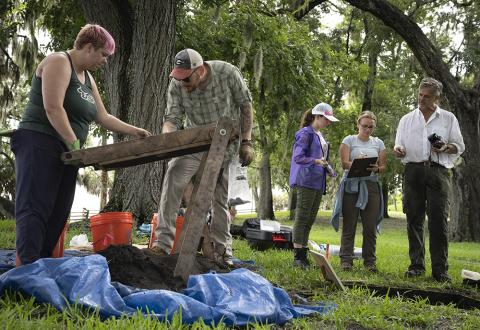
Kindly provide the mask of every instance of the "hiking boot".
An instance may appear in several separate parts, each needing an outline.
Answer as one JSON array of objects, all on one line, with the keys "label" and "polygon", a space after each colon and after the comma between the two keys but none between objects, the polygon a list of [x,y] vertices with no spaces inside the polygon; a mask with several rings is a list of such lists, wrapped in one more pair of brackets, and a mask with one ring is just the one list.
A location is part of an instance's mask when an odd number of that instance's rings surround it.
[{"label": "hiking boot", "polygon": [[307,262],[309,261],[306,261],[298,259],[294,259],[293,264],[293,266],[298,267],[304,269],[306,269],[311,265]]},{"label": "hiking boot", "polygon": [[422,276],[425,272],[424,270],[418,269],[410,269],[406,271],[405,274],[406,277],[411,278]]},{"label": "hiking boot", "polygon": [[344,261],[345,262],[341,262],[341,269],[344,271],[350,271],[354,268],[353,267],[352,263]]},{"label": "hiking boot", "polygon": [[444,273],[434,274],[433,273],[433,277],[435,281],[443,283],[450,283],[452,280],[448,273],[446,272],[442,272]]},{"label": "hiking boot", "polygon": [[365,267],[365,269],[370,272],[373,273],[377,273],[379,272],[377,267],[376,264],[367,264],[363,266]]},{"label": "hiking boot", "polygon": [[161,248],[162,247],[156,246],[151,247],[153,248],[148,249],[149,251],[158,256],[168,256],[170,255]]},{"label": "hiking boot", "polygon": [[234,265],[231,256],[225,255],[219,254],[221,253],[214,252],[214,263],[221,268],[224,269],[232,268]]},{"label": "hiking boot", "polygon": [[225,255],[223,259],[224,259],[224,263],[229,267],[233,267],[234,265],[233,261],[233,257],[228,255]]},{"label": "hiking boot", "polygon": [[294,248],[294,259],[293,264],[295,267],[299,267],[303,269],[307,269],[310,265],[307,254],[308,250],[308,248]]},{"label": "hiking boot", "polygon": [[220,267],[224,269],[227,269],[233,267],[233,257],[227,253],[226,248],[225,246],[221,245],[216,245],[214,249],[213,256],[214,262]]}]

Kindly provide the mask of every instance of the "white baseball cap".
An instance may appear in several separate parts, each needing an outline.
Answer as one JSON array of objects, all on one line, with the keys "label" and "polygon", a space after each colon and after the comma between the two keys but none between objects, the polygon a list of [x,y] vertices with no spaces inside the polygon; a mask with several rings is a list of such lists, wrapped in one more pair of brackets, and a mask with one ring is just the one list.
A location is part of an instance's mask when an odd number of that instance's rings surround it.
[{"label": "white baseball cap", "polygon": [[328,119],[329,121],[333,122],[340,121],[335,117],[333,115],[333,108],[328,104],[323,102],[318,104],[312,109],[312,114],[315,115],[321,115]]}]

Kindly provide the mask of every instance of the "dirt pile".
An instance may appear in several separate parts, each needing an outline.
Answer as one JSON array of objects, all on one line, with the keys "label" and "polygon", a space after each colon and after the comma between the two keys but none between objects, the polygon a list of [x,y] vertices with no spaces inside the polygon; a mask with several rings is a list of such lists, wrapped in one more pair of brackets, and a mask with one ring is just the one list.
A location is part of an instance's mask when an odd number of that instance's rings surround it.
[{"label": "dirt pile", "polygon": [[[107,260],[112,281],[139,288],[150,289],[164,289],[179,292],[186,287],[181,278],[175,278],[173,275],[178,256],[165,256],[156,254],[148,249],[139,249],[133,246],[126,245],[122,246],[112,246],[98,253],[104,256]],[[201,255],[197,255],[191,274],[203,274],[212,271],[223,273],[230,271],[218,267],[215,263]]]}]

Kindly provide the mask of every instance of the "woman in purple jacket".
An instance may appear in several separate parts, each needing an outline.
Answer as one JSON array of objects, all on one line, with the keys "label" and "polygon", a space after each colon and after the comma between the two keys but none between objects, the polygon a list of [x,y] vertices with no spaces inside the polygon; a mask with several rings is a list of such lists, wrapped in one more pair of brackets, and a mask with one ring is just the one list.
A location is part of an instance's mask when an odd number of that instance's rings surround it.
[{"label": "woman in purple jacket", "polygon": [[327,174],[334,176],[335,174],[327,162],[329,149],[329,145],[321,134],[321,130],[338,119],[333,116],[333,109],[329,104],[323,103],[319,103],[312,109],[305,112],[301,121],[300,130],[296,132],[291,163],[290,176],[289,184],[292,189],[296,189],[297,198],[293,230],[294,260],[294,265],[303,268],[309,267],[309,263],[307,258],[309,233],[314,222],[320,205],[321,197],[325,192]]}]

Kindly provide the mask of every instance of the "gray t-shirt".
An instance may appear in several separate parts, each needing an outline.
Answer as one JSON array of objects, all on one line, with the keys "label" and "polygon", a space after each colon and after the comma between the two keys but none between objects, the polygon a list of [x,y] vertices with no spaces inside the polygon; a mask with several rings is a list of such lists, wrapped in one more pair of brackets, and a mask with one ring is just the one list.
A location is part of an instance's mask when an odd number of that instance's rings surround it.
[{"label": "gray t-shirt", "polygon": [[360,157],[360,156],[367,157],[378,157],[380,152],[386,148],[382,140],[376,137],[369,137],[369,141],[363,141],[359,139],[357,135],[349,135],[343,139],[342,143],[346,145],[350,148],[350,161]]}]

